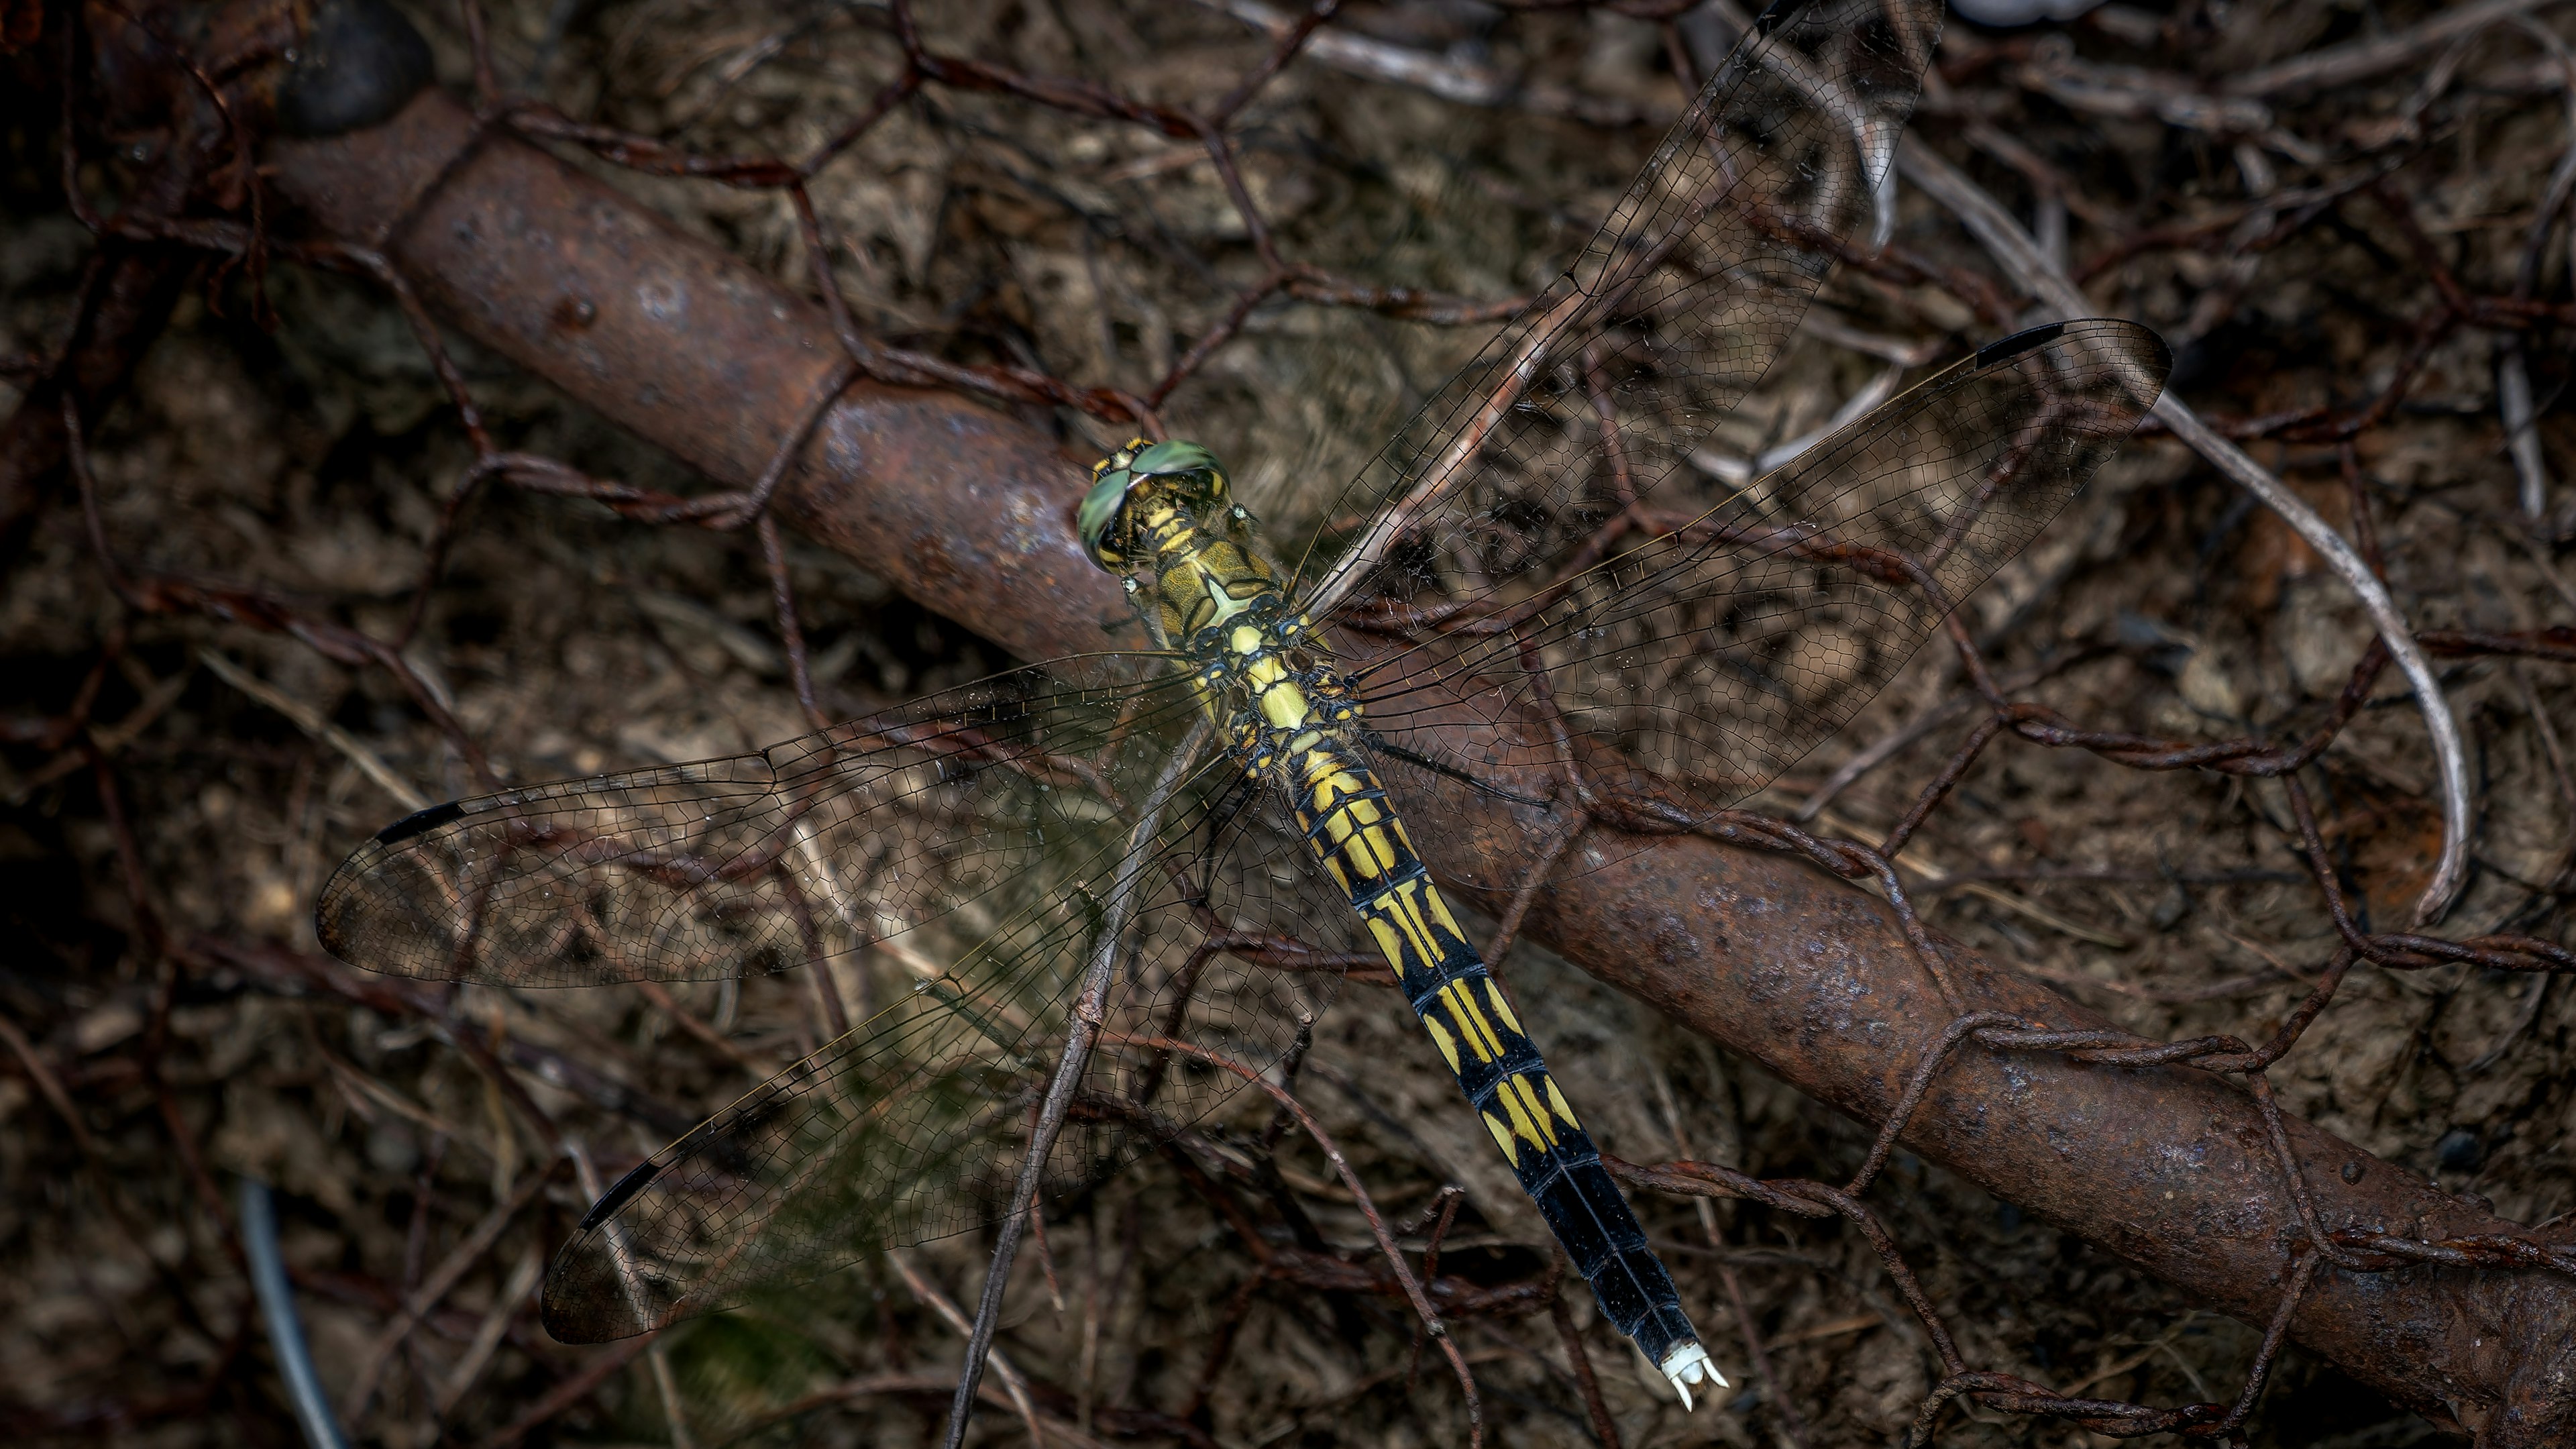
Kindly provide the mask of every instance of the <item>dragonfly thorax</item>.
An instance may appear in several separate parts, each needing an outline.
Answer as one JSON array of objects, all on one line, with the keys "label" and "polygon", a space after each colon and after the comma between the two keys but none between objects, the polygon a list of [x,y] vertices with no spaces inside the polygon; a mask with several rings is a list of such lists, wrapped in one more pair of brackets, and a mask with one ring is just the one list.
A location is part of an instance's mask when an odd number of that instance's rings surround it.
[{"label": "dragonfly thorax", "polygon": [[1231,497],[1224,470],[1209,451],[1189,443],[1146,444],[1140,439],[1094,466],[1095,487],[1081,509],[1081,533],[1096,562],[1121,577],[1143,621],[1158,643],[1184,657],[1211,715],[1224,727],[1248,774],[1258,778],[1315,741],[1355,729],[1360,707],[1306,617],[1289,605],[1281,578],[1257,546],[1257,524]]}]

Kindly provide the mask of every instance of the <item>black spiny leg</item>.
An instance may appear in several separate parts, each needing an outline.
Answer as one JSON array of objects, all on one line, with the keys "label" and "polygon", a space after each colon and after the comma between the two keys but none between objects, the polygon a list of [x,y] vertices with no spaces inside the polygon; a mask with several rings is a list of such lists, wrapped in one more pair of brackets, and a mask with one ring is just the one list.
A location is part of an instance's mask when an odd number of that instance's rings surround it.
[{"label": "black spiny leg", "polygon": [[1206,905],[1212,881],[1208,874],[1224,853],[1217,848],[1226,831],[1237,823],[1263,787],[1263,781],[1229,771],[1231,783],[1206,814],[1206,847],[1198,853],[1200,876],[1191,885],[1193,904]]},{"label": "black spiny leg", "polygon": [[1494,798],[1543,810],[1551,808],[1552,802],[1504,789],[1469,772],[1396,744],[1371,729],[1363,732],[1365,740],[1372,750],[1461,783]]}]

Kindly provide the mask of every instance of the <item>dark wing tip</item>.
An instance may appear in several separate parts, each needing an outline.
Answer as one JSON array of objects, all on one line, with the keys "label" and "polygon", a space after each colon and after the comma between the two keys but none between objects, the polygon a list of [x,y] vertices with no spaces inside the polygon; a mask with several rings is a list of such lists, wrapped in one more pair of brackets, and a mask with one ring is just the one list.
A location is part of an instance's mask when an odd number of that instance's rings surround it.
[{"label": "dark wing tip", "polygon": [[1971,369],[1981,369],[2010,360],[2056,342],[2071,332],[2098,337],[2119,336],[2136,348],[2134,364],[2151,374],[2152,386],[2146,391],[2144,402],[2150,404],[2171,373],[2172,355],[2170,347],[2156,330],[2126,319],[2088,318],[2037,325],[1991,343],[1979,350],[1967,366]]},{"label": "dark wing tip", "polygon": [[572,1288],[565,1278],[564,1259],[571,1256],[582,1240],[578,1237],[566,1245],[545,1280],[540,1297],[540,1320],[549,1336],[562,1345],[586,1345],[608,1343],[633,1337],[647,1330],[648,1325],[633,1322],[631,1318],[601,1312],[588,1293]]},{"label": "dark wing tip", "polygon": [[541,1298],[540,1320],[548,1336],[560,1345],[577,1346],[613,1341],[609,1338],[585,1334],[582,1327],[583,1320],[560,1306],[550,1291]]},{"label": "dark wing tip", "polygon": [[404,971],[400,967],[381,964],[384,952],[370,947],[367,922],[382,926],[381,914],[368,899],[368,875],[394,848],[461,818],[468,809],[465,801],[450,801],[413,812],[386,826],[342,862],[315,896],[312,924],[319,944],[336,959],[367,969]]},{"label": "dark wing tip", "polygon": [[549,1336],[566,1345],[602,1344],[633,1338],[704,1310],[668,1296],[659,1278],[638,1271],[633,1245],[623,1236],[603,1231],[608,1220],[661,1171],[661,1164],[648,1159],[610,1188],[557,1251],[545,1277],[540,1298],[540,1319]]},{"label": "dark wing tip", "polygon": [[1979,349],[1973,360],[1973,365],[1980,368],[2029,352],[2056,340],[2064,334],[2069,324],[2062,322],[2053,322],[2032,327],[1998,340]]},{"label": "dark wing tip", "polygon": [[606,1191],[590,1208],[578,1225],[577,1231],[587,1233],[606,1221],[654,1181],[664,1167],[660,1161],[649,1158],[639,1163]]},{"label": "dark wing tip", "polygon": [[635,1284],[613,1282],[614,1274],[603,1267],[603,1255],[612,1260],[623,1251],[619,1243],[603,1240],[600,1230],[659,1176],[668,1159],[646,1158],[609,1187],[582,1217],[572,1237],[559,1249],[544,1282],[539,1314],[548,1334],[561,1344],[596,1344],[632,1337],[677,1315],[667,1310],[654,1322],[639,1321],[644,1305],[634,1295]]},{"label": "dark wing tip", "polygon": [[451,801],[416,811],[396,821],[379,831],[373,839],[377,845],[392,845],[422,834],[461,817],[464,812],[464,801]]}]

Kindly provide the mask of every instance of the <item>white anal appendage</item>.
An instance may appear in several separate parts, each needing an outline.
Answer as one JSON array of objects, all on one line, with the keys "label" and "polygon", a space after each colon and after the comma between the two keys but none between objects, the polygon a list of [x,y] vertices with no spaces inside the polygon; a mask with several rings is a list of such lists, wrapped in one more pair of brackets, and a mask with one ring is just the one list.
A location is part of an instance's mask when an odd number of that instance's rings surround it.
[{"label": "white anal appendage", "polygon": [[1659,1367],[1675,1388],[1687,1412],[1694,1408],[1691,1387],[1707,1381],[1720,1388],[1727,1387],[1728,1383],[1699,1342],[1691,1341],[1677,1345],[1669,1351]]}]

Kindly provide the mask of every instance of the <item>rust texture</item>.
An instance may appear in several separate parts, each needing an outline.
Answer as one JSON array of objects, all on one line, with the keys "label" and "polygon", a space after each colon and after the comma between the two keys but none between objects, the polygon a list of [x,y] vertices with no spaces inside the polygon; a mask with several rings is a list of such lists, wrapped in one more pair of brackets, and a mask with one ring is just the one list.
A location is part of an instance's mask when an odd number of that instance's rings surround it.
[{"label": "rust texture", "polygon": [[279,140],[269,147],[276,187],[332,238],[382,252],[442,319],[726,485],[749,488],[800,438],[776,497],[787,522],[856,560],[926,606],[971,624],[1016,652],[1033,657],[1103,646],[1102,624],[1128,618],[1117,589],[1071,543],[1072,466],[1038,429],[945,391],[849,380],[849,361],[821,309],[524,141],[482,134],[467,109],[431,88],[384,126],[328,140]]},{"label": "rust texture", "polygon": [[[1909,1071],[1953,1014],[1913,956],[1889,906],[1794,859],[1686,836],[1580,853],[1532,905],[1528,928],[1585,969],[1866,1124],[1882,1123],[1898,1105]],[[2217,1076],[2185,1067],[2101,1065],[2053,1052],[1970,1051],[1955,1056],[1911,1118],[1903,1142],[2045,1221],[2118,1253],[2248,1323],[2269,1318],[2302,1228],[2255,1099]],[[2293,1317],[2293,1339],[2432,1420],[2460,1423],[2495,1445],[2564,1443],[2576,1420],[2576,1288],[2557,1275],[2420,1267],[2375,1274],[2320,1272]],[[2521,1231],[2304,1121],[2284,1123],[2327,1228],[2377,1227],[2434,1239]],[[1941,940],[1944,962],[1969,1011],[1998,1012],[2064,1029],[2108,1027],[2104,1018],[1996,962]],[[1496,802],[1425,848],[1451,874],[1518,876],[1539,851],[1537,823]],[[1498,910],[1502,895],[1488,889],[1479,904]]]},{"label": "rust texture", "polygon": [[[748,268],[433,91],[382,128],[332,140],[276,142],[267,153],[277,188],[329,237],[383,253],[438,316],[735,489],[758,492],[783,447],[795,450],[775,496],[785,520],[921,601],[1030,658],[1102,647],[1104,622],[1125,617],[1112,581],[1080,559],[1070,535],[1079,472],[1039,427],[946,393],[853,381],[831,318]],[[1926,1050],[1954,1017],[1888,905],[1784,855],[1672,835],[1614,837],[1529,899],[1526,926],[1586,969],[1865,1123],[1886,1119]],[[2212,1074],[2177,1065],[2105,1065],[2051,1052],[1969,1048],[1956,1053],[1911,1118],[1902,1141],[2044,1220],[2132,1260],[2228,1313],[2261,1325],[2276,1311],[2302,1229],[2256,1097]],[[2561,1274],[2427,1264],[2363,1273],[2322,1267],[2295,1308],[2291,1337],[2401,1403],[2494,1446],[2566,1443],[2576,1431],[2576,1288]],[[2285,1129],[2325,1227],[2450,1241],[2518,1230],[2317,1129],[2293,1120]],[[1452,879],[1511,880],[1545,856],[1544,825],[1496,804],[1425,844]],[[2102,1019],[1999,964],[1938,943],[1964,1006],[2064,1029],[2103,1028]],[[1509,892],[1487,891],[1482,904],[1501,915]]]}]

